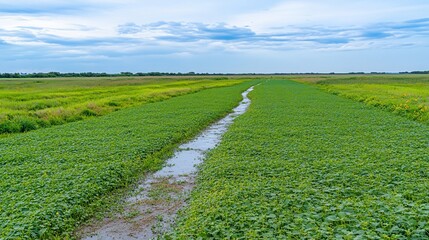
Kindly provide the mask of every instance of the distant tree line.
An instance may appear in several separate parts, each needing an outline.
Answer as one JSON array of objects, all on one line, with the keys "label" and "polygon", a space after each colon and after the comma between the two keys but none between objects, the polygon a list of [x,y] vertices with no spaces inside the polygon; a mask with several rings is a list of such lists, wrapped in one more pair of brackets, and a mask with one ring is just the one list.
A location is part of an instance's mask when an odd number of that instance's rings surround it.
[{"label": "distant tree line", "polygon": [[429,71],[413,71],[411,72],[400,72],[400,74],[429,74]]},{"label": "distant tree line", "polygon": [[[137,76],[215,76],[238,75],[244,75],[248,76],[255,75],[320,75],[351,74],[349,75],[358,74],[391,74],[384,72],[373,72],[369,73],[361,72],[337,73],[333,72],[329,73],[319,73],[315,72],[301,73],[271,73],[267,74],[253,73],[199,73],[192,72],[184,73],[154,72],[148,72],[144,73],[140,72],[135,73],[131,72],[111,73],[84,72],[80,73],[71,73],[49,72],[45,73],[41,72],[39,73],[0,73],[0,78],[48,78],[71,77],[104,77]],[[429,71],[412,71],[410,72],[399,72],[399,74],[429,74]]]},{"label": "distant tree line", "polygon": [[68,77],[106,77],[129,76],[179,76],[202,75],[211,75],[207,73],[196,73],[192,72],[184,73],[174,73],[154,72],[140,73],[142,72],[134,73],[130,72],[112,73],[99,73],[93,72],[71,73],[49,72],[45,73],[42,72],[38,73],[0,73],[0,78],[45,78]]}]

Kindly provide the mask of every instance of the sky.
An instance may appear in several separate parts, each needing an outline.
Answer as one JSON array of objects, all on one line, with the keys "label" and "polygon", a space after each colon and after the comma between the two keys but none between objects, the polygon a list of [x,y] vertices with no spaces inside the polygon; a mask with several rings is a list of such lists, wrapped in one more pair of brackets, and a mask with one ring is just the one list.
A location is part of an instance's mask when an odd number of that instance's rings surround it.
[{"label": "sky", "polygon": [[48,0],[0,0],[0,72],[103,72],[114,73],[126,71],[133,72],[181,72],[220,73],[327,72],[394,72],[420,70],[429,70],[429,0],[362,0],[358,1],[340,0],[200,0],[78,0],[70,1]]}]

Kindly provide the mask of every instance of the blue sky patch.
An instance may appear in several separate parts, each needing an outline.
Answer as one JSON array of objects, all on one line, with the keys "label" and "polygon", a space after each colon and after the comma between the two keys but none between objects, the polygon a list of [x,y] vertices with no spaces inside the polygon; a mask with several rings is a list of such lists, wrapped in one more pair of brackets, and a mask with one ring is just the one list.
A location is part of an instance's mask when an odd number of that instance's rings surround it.
[{"label": "blue sky patch", "polygon": [[[339,0],[325,1],[308,0],[232,1],[217,0],[197,1],[193,0],[177,1],[164,0],[152,1],[78,0],[72,1],[45,0],[41,1],[18,0],[0,3],[0,44],[2,51],[0,58],[0,72],[31,71],[116,71],[238,72],[281,72],[384,71],[428,70],[427,57],[429,53],[429,2],[420,0],[400,1],[385,0],[352,2]],[[383,58],[384,62],[376,59]]]}]

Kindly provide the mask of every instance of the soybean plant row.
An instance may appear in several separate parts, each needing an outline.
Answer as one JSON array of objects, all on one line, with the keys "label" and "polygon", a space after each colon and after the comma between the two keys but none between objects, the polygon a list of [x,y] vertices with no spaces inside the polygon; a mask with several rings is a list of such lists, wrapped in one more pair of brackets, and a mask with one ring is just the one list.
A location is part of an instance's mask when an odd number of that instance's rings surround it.
[{"label": "soybean plant row", "polygon": [[19,134],[0,139],[0,239],[51,239],[57,237],[61,239],[69,237],[76,226],[93,214],[97,200],[115,189],[131,183],[148,171],[159,168],[164,160],[156,157],[156,153],[169,151],[180,142],[196,134],[209,124],[227,114],[241,99],[241,93],[253,83],[247,82],[235,86],[211,89],[150,104],[121,110],[102,117]]},{"label": "soybean plant row", "polygon": [[201,167],[196,188],[192,195],[189,207],[183,211],[175,232],[165,238],[192,239],[408,239],[428,239],[429,233],[429,126],[370,106],[321,91],[315,87],[288,81],[270,81],[257,86],[250,96],[252,103],[247,113],[239,117],[226,134],[218,148],[212,151]]}]

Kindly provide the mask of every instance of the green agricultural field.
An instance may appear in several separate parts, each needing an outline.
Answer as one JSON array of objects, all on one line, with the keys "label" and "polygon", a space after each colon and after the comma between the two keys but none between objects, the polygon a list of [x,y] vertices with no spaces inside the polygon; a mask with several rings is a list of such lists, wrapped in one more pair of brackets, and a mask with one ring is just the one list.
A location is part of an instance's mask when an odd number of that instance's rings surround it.
[{"label": "green agricultural field", "polygon": [[252,103],[247,113],[237,119],[226,134],[218,148],[212,151],[201,167],[196,188],[191,197],[190,204],[183,212],[174,233],[166,238],[191,239],[423,239],[429,239],[429,126],[362,103],[327,93],[313,86],[290,81],[268,81],[256,87],[250,95]]},{"label": "green agricultural field", "polygon": [[[101,117],[14,135],[0,139],[0,239],[38,239],[67,238],[76,226],[92,215],[100,200],[113,190],[127,185],[149,170],[159,169],[163,162],[162,153],[166,154],[179,143],[195,135],[209,124],[227,114],[241,99],[241,92],[248,88],[253,82],[247,82],[234,86],[210,89],[182,96],[172,98],[168,100],[124,109]],[[185,82],[165,83],[176,87],[164,89],[182,89],[191,88],[195,85],[201,87],[226,85],[231,83],[214,81],[209,84],[198,82]],[[158,87],[163,89],[164,85],[157,83],[150,90]],[[91,88],[92,95],[104,94],[112,101],[105,92],[96,94]],[[137,93],[145,86],[135,86]],[[88,99],[91,94],[82,96],[83,99]]]},{"label": "green agricultural field", "polygon": [[309,76],[274,76],[265,81],[246,78],[220,79],[148,78],[50,79],[0,80],[0,239],[65,239],[73,237],[73,231],[103,207],[109,195],[117,194],[148,172],[159,169],[165,159],[179,143],[191,138],[214,121],[226,115],[241,99],[240,93],[252,85],[260,83],[250,95],[252,103],[247,113],[237,119],[227,132],[218,148],[212,151],[200,168],[196,189],[192,193],[189,206],[182,211],[175,231],[164,238],[191,239],[422,239],[429,238],[429,81],[427,75],[315,75]]},{"label": "green agricultural field", "polygon": [[335,94],[371,105],[376,106],[420,122],[429,123],[429,75],[381,75],[357,76],[349,75],[347,76],[321,76],[302,78],[297,78],[298,80],[315,83],[323,89]]},{"label": "green agricultural field", "polygon": [[188,80],[181,78],[152,78],[130,77],[118,77],[114,78],[81,78],[37,79],[0,79],[0,134],[23,132],[54,125],[58,125],[83,119],[94,116],[100,116],[123,108],[137,105],[148,102],[153,102],[167,99],[171,97],[185,94],[208,88],[227,86],[239,83],[243,80],[201,79]]}]

